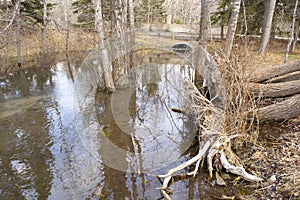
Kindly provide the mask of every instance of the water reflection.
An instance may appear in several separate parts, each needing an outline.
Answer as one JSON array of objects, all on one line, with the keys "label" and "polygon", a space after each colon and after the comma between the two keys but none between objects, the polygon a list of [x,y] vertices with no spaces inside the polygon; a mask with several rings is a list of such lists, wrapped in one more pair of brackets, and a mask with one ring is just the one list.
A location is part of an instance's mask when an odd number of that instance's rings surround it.
[{"label": "water reflection", "polygon": [[[134,74],[135,87],[131,87],[127,109],[129,113],[129,118],[116,120],[111,104],[112,100],[110,95],[103,93],[98,93],[95,100],[96,89],[95,85],[99,80],[99,76],[89,67],[73,68],[74,78],[74,83],[63,63],[59,63],[52,69],[40,69],[10,76],[0,79],[0,125],[0,199],[97,199],[101,198],[108,199],[157,199],[162,197],[158,189],[162,185],[153,174],[160,174],[176,164],[173,161],[181,157],[186,148],[185,142],[193,139],[190,133],[194,130],[188,120],[181,115],[170,111],[170,107],[182,107],[182,94],[180,77],[191,77],[193,72],[189,66],[176,64],[152,65],[153,70],[140,71]],[[106,155],[107,149],[104,138],[108,140],[125,152],[124,156]],[[119,162],[126,170],[120,171],[109,166],[106,159]],[[173,198],[189,198],[187,192],[173,194]],[[184,181],[173,185],[178,188],[185,188],[189,183]],[[126,94],[126,89],[118,91],[120,95]],[[124,127],[133,131],[128,132],[124,131]]]},{"label": "water reflection", "polygon": [[[51,139],[48,134],[49,128],[47,125],[47,115],[44,104],[48,101],[45,95],[52,87],[50,80],[51,76],[50,70],[43,70],[43,74],[39,80],[34,72],[18,74],[1,79],[1,101],[0,105],[1,109],[0,114],[0,175],[0,199],[21,199],[26,198],[30,199],[45,198],[49,195],[52,181],[52,175],[49,169],[51,165],[52,158],[52,154],[49,148],[51,143]],[[31,98],[34,94],[38,98]]]}]

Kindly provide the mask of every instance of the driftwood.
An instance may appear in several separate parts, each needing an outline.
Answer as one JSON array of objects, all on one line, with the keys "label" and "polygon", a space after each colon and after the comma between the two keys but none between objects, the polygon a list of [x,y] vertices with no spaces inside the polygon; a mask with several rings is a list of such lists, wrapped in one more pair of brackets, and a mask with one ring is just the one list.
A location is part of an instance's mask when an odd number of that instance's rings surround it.
[{"label": "driftwood", "polygon": [[263,70],[258,70],[252,73],[250,77],[250,81],[252,82],[261,83],[268,80],[273,78],[276,77],[290,73],[298,71],[300,71],[300,59],[299,61],[295,61],[290,63],[286,63],[275,67],[267,68]]}]

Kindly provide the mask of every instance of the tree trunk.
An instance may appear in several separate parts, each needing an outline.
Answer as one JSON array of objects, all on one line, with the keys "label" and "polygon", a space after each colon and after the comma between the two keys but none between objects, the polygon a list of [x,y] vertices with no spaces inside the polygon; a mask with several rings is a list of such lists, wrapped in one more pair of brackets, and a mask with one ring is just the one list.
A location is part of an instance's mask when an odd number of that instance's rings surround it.
[{"label": "tree trunk", "polygon": [[208,30],[210,18],[209,19],[210,14],[209,9],[209,4],[208,0],[201,0],[201,15],[200,22],[199,39],[199,44],[206,48],[207,43],[208,39]]},{"label": "tree trunk", "polygon": [[19,6],[17,8],[17,13],[16,17],[17,25],[17,54],[18,64],[18,68],[20,69],[22,68],[21,53],[21,43],[20,34],[21,24],[20,20],[21,20],[20,18],[20,1],[18,0],[18,3],[17,3]]},{"label": "tree trunk", "polygon": [[294,80],[296,81],[292,81],[281,83],[274,83],[266,84],[250,83],[250,91],[253,92],[256,97],[260,96],[265,97],[273,97],[271,98],[280,97],[284,97],[300,93],[300,80]]},{"label": "tree trunk", "polygon": [[47,0],[43,0],[43,53],[46,54],[47,54],[48,47],[47,46]]},{"label": "tree trunk", "polygon": [[297,15],[298,0],[296,0],[295,5],[293,16],[292,26],[291,31],[291,36],[288,43],[286,51],[285,58],[284,62],[287,63],[288,61],[288,56],[291,46],[292,42],[294,39],[294,32],[295,22]]},{"label": "tree trunk", "polygon": [[207,79],[205,71],[204,73],[205,67],[205,61],[206,61],[204,53],[205,53],[206,47],[208,40],[208,36],[209,18],[209,14],[208,1],[206,0],[201,0],[201,14],[199,28],[200,26],[199,33],[199,39],[197,57],[197,61],[195,72],[195,83],[200,91],[204,94],[205,87],[208,85],[205,85],[206,83],[205,79]]},{"label": "tree trunk", "polygon": [[127,71],[129,63],[128,58],[127,51],[128,53],[128,40],[126,32],[127,30],[127,4],[126,0],[111,0],[111,26],[112,32],[111,43],[112,51],[111,51],[113,67],[113,79],[117,85],[122,87],[125,83],[120,82],[122,76],[123,77]]},{"label": "tree trunk", "polygon": [[99,52],[101,60],[100,63],[99,67],[99,71],[102,71],[105,83],[105,86],[108,92],[112,92],[115,91],[115,88],[112,76],[112,69],[111,63],[109,59],[108,51],[105,42],[105,38],[103,22],[102,15],[101,0],[94,0],[93,2],[95,14],[95,27],[98,34],[99,46]]},{"label": "tree trunk", "polygon": [[235,33],[238,19],[239,15],[241,0],[232,0],[232,10],[231,15],[229,21],[226,38],[224,46],[224,52],[226,57],[229,58],[230,56],[233,44],[234,38]]},{"label": "tree trunk", "polygon": [[298,71],[300,71],[300,60],[289,63],[286,63],[281,65],[269,68],[267,68],[263,70],[259,70],[252,73],[250,77],[250,81],[253,82],[261,83],[268,80],[273,78],[276,77],[290,73]]},{"label": "tree trunk", "polygon": [[258,117],[260,121],[281,121],[294,118],[300,116],[300,95],[296,95],[292,97],[278,103],[258,109]]},{"label": "tree trunk", "polygon": [[296,45],[298,41],[300,29],[299,24],[299,23],[298,21],[295,25],[295,31],[294,40],[293,40],[291,52],[294,52],[295,51]]},{"label": "tree trunk", "polygon": [[267,47],[269,43],[272,27],[272,21],[275,9],[276,1],[277,0],[267,0],[269,1],[265,1],[265,11],[263,25],[262,30],[262,34],[260,48],[259,50],[260,54],[264,55],[267,49]]},{"label": "tree trunk", "polygon": [[133,0],[128,0],[129,13],[129,17],[130,39],[130,68],[133,68],[135,64],[136,55],[135,54],[135,32],[134,15],[134,7]]},{"label": "tree trunk", "polygon": [[267,83],[278,83],[287,82],[291,81],[300,80],[300,71],[295,71],[297,72],[294,72],[282,75],[283,76],[279,76],[268,80]]}]

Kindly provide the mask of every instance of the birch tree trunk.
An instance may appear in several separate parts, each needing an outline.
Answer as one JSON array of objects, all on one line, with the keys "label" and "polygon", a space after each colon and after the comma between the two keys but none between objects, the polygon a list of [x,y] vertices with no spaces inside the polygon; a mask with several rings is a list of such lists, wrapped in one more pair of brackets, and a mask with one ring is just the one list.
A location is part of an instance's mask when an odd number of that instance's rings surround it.
[{"label": "birch tree trunk", "polygon": [[295,23],[297,15],[298,0],[295,1],[295,6],[293,16],[293,18],[291,31],[290,35],[291,33],[291,36],[288,43],[286,51],[284,63],[287,63],[288,61],[288,56],[291,46],[292,42],[294,39],[294,31]]},{"label": "birch tree trunk", "polygon": [[99,71],[102,71],[103,73],[104,80],[106,89],[109,93],[115,91],[115,88],[112,76],[112,68],[111,63],[109,59],[108,51],[107,47],[105,43],[105,38],[103,21],[102,14],[102,10],[101,5],[102,1],[100,0],[94,0],[93,2],[95,14],[95,27],[98,34],[99,46],[99,52],[101,60],[100,63],[99,67]]},{"label": "birch tree trunk", "polygon": [[225,42],[224,51],[226,57],[229,58],[230,56],[233,44],[234,38],[235,33],[238,19],[239,15],[241,0],[232,0],[231,5],[232,3],[232,10],[231,15],[229,21],[227,33]]},{"label": "birch tree trunk", "polygon": [[47,40],[47,0],[43,0],[43,53],[46,54],[47,54],[48,49]]},{"label": "birch tree trunk", "polygon": [[264,19],[263,23],[261,40],[259,52],[262,55],[264,55],[267,49],[267,47],[269,43],[272,27],[272,22],[275,9],[276,1],[277,0],[267,0],[269,1],[265,1],[265,10]]},{"label": "birch tree trunk", "polygon": [[22,68],[21,53],[21,46],[20,48],[21,44],[20,33],[21,26],[20,17],[20,0],[18,0],[17,4],[19,5],[17,8],[17,13],[16,17],[17,25],[17,54],[18,64],[18,68],[20,69]]}]

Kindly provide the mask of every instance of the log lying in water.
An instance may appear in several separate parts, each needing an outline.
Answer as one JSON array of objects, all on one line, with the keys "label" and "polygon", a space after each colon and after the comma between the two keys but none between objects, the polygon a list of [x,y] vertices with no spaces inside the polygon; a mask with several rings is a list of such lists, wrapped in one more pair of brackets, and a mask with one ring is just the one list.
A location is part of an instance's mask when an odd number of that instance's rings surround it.
[{"label": "log lying in water", "polygon": [[258,118],[262,121],[281,121],[294,118],[300,116],[300,96],[299,94],[291,97],[286,100],[261,108],[258,111]]},{"label": "log lying in water", "polygon": [[281,65],[269,68],[262,70],[255,71],[255,72],[251,74],[250,81],[252,82],[261,83],[270,79],[286,74],[298,71],[300,71],[300,59],[299,61],[295,61],[290,63],[286,63]]},{"label": "log lying in water", "polygon": [[299,94],[300,92],[300,80],[296,80],[294,81],[279,83],[274,83],[264,84],[254,83],[250,83],[250,92],[254,93],[254,96],[258,97],[259,96],[276,98],[277,97],[284,97],[289,96],[295,94]]}]

